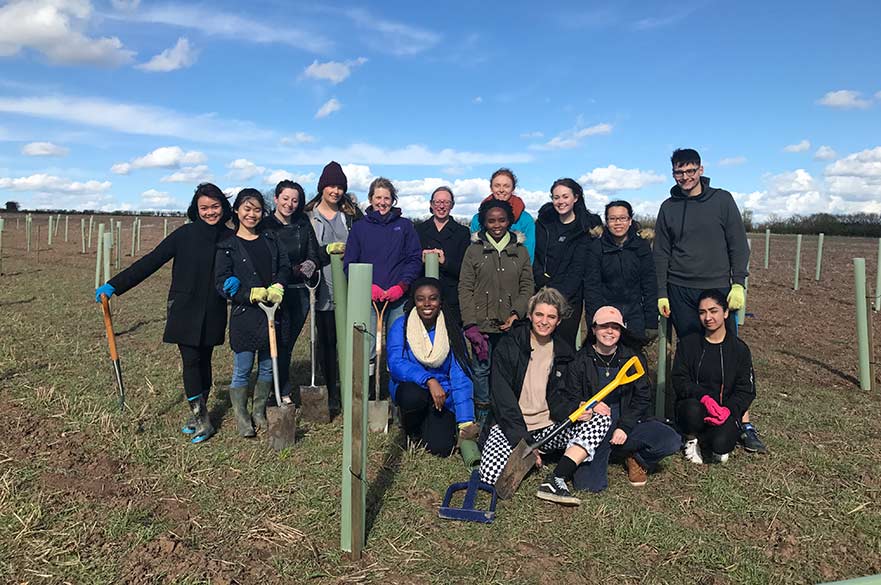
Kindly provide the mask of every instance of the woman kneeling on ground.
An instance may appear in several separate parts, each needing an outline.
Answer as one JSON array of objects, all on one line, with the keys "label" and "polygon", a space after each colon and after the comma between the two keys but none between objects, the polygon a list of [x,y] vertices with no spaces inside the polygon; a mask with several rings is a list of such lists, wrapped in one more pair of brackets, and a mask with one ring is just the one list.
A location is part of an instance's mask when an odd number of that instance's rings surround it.
[{"label": "woman kneeling on ground", "polygon": [[[611,426],[606,436],[597,448],[592,462],[579,467],[574,476],[574,488],[598,493],[608,487],[607,469],[610,456],[616,459],[623,457],[630,484],[634,486],[645,485],[648,473],[654,472],[662,459],[681,449],[682,439],[675,429],[660,421],[648,417],[651,400],[651,386],[648,376],[644,375],[635,381],[618,387],[600,403],[611,411]],[[638,356],[643,368],[648,372],[647,360],[642,351],[643,340],[630,333],[619,310],[611,305],[597,309],[588,332],[588,342],[578,353],[569,368],[565,387],[572,403],[587,400],[614,379],[624,364],[634,356]]]},{"label": "woman kneeling on ground", "polygon": [[100,302],[102,293],[110,298],[114,293],[121,295],[139,284],[173,258],[172,276],[167,305],[167,320],[163,338],[164,342],[177,344],[181,355],[184,389],[192,416],[181,429],[184,434],[192,436],[191,442],[197,444],[210,438],[214,433],[206,405],[212,382],[212,357],[214,346],[223,344],[227,320],[226,301],[213,290],[216,242],[232,232],[225,225],[232,215],[230,204],[221,190],[215,184],[203,183],[197,187],[187,212],[190,222],[175,230],[159,243],[155,249],[115,276],[96,290],[96,301]]},{"label": "woman kneeling on ground", "polygon": [[456,435],[463,439],[476,439],[479,428],[474,422],[473,388],[468,373],[468,356],[464,338],[454,324],[448,329],[448,323],[453,323],[445,306],[440,280],[432,278],[420,278],[413,283],[404,315],[396,320],[390,329],[387,341],[390,395],[400,409],[401,421],[405,431],[412,440],[424,442],[427,452],[443,457],[449,456],[456,444]]},{"label": "woman kneeling on ground", "polygon": [[[216,288],[232,301],[229,329],[230,345],[234,355],[233,373],[229,391],[239,435],[243,437],[255,437],[254,423],[258,429],[267,429],[266,406],[273,384],[272,362],[269,349],[268,318],[257,303],[281,304],[290,273],[289,258],[273,231],[264,231],[261,225],[267,214],[264,199],[257,189],[246,188],[240,191],[233,205],[236,233],[218,243],[215,264]],[[278,346],[285,347],[290,329],[285,311],[280,307],[275,314],[275,330],[279,335]],[[258,364],[258,374],[254,391],[252,416],[247,412],[248,385],[256,353]],[[285,395],[282,401],[291,403],[290,395]]]},{"label": "woman kneeling on ground", "polygon": [[[492,426],[482,452],[480,471],[482,481],[493,484],[497,481],[512,451],[521,439],[531,443],[549,434],[558,422],[565,420],[580,404],[572,401],[563,386],[567,371],[574,357],[574,349],[556,333],[559,323],[570,312],[565,298],[558,290],[545,288],[530,298],[528,304],[529,325],[519,324],[499,342],[493,353],[492,370]],[[567,483],[582,463],[592,460],[596,449],[606,434],[611,423],[609,407],[601,403],[597,408],[587,410],[574,425],[542,447],[543,451],[566,450],[554,471],[538,489],[537,497],[566,505],[579,505],[581,500],[571,495]],[[536,467],[542,467],[541,454],[535,452]]]},{"label": "woman kneeling on ground", "polygon": [[751,353],[746,343],[726,330],[725,321],[729,315],[726,297],[718,289],[704,290],[698,298],[699,317],[704,329],[703,333],[691,334],[678,342],[673,364],[672,381],[677,398],[676,409],[677,423],[685,436],[684,455],[687,460],[699,464],[705,463],[702,452],[710,451],[714,462],[724,463],[736,445],[740,432],[737,423],[749,407],[756,395]]}]

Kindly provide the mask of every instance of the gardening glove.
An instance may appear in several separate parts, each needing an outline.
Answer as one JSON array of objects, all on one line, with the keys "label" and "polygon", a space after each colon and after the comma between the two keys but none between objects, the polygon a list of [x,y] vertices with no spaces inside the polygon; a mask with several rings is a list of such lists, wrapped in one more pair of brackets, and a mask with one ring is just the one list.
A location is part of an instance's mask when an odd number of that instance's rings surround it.
[{"label": "gardening glove", "polygon": [[326,249],[327,254],[344,254],[345,250],[345,242],[335,242],[333,243],[327,244]]},{"label": "gardening glove", "polygon": [[109,299],[115,293],[115,288],[107,282],[96,289],[96,293],[95,298],[96,298],[96,302],[101,303],[101,294],[105,295]]},{"label": "gardening glove", "polygon": [[659,298],[657,303],[659,314],[666,318],[669,318],[671,313],[669,299],[666,297],[662,298]]},{"label": "gardening glove", "polygon": [[709,424],[716,426],[720,426],[727,420],[731,413],[729,408],[721,406],[709,395],[703,395],[700,400],[701,404],[707,409],[708,416],[704,417],[704,421]]},{"label": "gardening glove", "polygon": [[473,350],[478,360],[482,361],[486,361],[489,357],[488,338],[482,333],[481,333],[476,325],[471,325],[464,330],[465,337],[471,342]]},{"label": "gardening glove", "polygon": [[299,270],[307,280],[310,280],[316,269],[316,264],[310,260],[306,260],[299,265]]},{"label": "gardening glove", "polygon": [[734,310],[738,310],[744,307],[745,301],[745,294],[744,287],[739,284],[733,284],[727,297],[729,309]]},{"label": "gardening glove", "polygon": [[647,341],[654,341],[658,336],[658,329],[654,328],[655,329],[646,329],[645,332],[645,337]]},{"label": "gardening glove", "polygon": [[382,298],[386,293],[382,288],[375,284],[373,284],[371,288],[371,297],[373,302],[378,302],[382,300]]},{"label": "gardening glove", "polygon": [[275,283],[266,289],[266,299],[269,303],[276,304],[280,303],[282,301],[284,294],[284,288],[280,283]]},{"label": "gardening glove", "polygon": [[249,301],[253,304],[267,300],[267,289],[263,287],[255,287],[250,289]]},{"label": "gardening glove", "polygon": [[240,287],[240,280],[234,276],[230,276],[224,281],[223,288],[224,292],[228,298],[232,298],[238,291]]},{"label": "gardening glove", "polygon": [[393,303],[399,300],[404,294],[404,288],[399,285],[394,285],[385,292],[385,296],[384,300]]}]

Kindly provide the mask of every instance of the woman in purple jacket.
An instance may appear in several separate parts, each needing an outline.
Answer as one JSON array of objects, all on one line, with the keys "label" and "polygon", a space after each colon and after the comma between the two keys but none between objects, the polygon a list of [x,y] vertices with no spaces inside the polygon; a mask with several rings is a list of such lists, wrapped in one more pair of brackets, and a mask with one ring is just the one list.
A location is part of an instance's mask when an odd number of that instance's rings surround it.
[{"label": "woman in purple jacket", "polygon": [[[384,315],[384,326],[393,322],[404,313],[405,294],[410,285],[419,275],[422,269],[420,241],[411,220],[402,217],[400,208],[394,207],[397,202],[396,189],[390,180],[379,176],[370,185],[368,195],[369,204],[364,220],[353,224],[346,243],[344,262],[346,270],[351,263],[369,263],[373,265],[372,301],[380,305],[387,303]],[[375,337],[371,335],[371,362],[373,367],[376,353]],[[376,332],[376,315],[371,318],[371,332]]]}]

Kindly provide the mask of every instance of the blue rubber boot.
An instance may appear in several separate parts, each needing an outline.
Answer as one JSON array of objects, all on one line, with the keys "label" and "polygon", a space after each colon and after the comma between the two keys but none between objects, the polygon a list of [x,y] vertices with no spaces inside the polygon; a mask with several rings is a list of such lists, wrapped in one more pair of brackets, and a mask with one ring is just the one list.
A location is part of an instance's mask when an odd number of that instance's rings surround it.
[{"label": "blue rubber boot", "polygon": [[215,430],[210,420],[203,395],[189,402],[196,422],[196,423],[191,443],[197,444],[207,440],[214,434]]}]

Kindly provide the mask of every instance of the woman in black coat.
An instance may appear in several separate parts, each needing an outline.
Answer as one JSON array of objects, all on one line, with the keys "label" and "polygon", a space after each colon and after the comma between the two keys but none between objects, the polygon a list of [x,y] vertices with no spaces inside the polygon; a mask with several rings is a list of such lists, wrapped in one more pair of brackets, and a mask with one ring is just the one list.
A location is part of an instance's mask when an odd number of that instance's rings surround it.
[{"label": "woman in black coat", "polygon": [[572,310],[571,314],[560,323],[558,334],[572,346],[576,345],[576,336],[581,319],[584,296],[584,277],[587,253],[594,233],[598,233],[602,226],[599,216],[586,209],[582,187],[570,177],[554,181],[550,191],[552,201],[543,205],[539,211],[536,223],[536,243],[533,266],[536,292],[544,287],[555,288],[565,296]]},{"label": "woman in black coat", "polygon": [[588,316],[594,314],[600,307],[608,305],[618,308],[623,315],[628,331],[636,336],[654,338],[657,334],[658,319],[657,306],[657,285],[649,234],[652,230],[641,230],[632,220],[632,207],[627,201],[613,201],[605,206],[606,229],[601,237],[591,243],[584,277],[585,301]]},{"label": "woman in black coat", "polygon": [[140,283],[173,258],[172,277],[167,304],[167,318],[163,341],[177,344],[181,355],[184,388],[192,415],[182,429],[183,434],[193,435],[191,443],[200,443],[215,433],[207,413],[206,403],[212,383],[211,360],[214,346],[223,344],[227,320],[226,302],[214,289],[214,266],[216,242],[232,232],[225,225],[232,215],[230,205],[222,191],[211,182],[198,185],[186,214],[191,222],[180,227],[167,236],[156,248],[96,290],[96,301],[100,302],[100,295],[123,294]]},{"label": "woman in black coat", "polygon": [[285,345],[279,347],[279,381],[284,395],[293,395],[294,401],[299,404],[298,388],[293,390],[290,380],[290,370],[292,353],[309,311],[309,296],[306,286],[307,281],[316,281],[319,263],[318,243],[309,219],[304,213],[305,195],[302,186],[290,180],[283,180],[275,187],[275,211],[267,217],[265,224],[266,230],[275,232],[279,241],[286,249],[291,269],[291,275],[283,301],[282,309],[286,314],[289,325],[288,340]]},{"label": "woman in black coat", "polygon": [[[273,386],[273,372],[270,352],[268,318],[257,303],[281,304],[290,275],[290,267],[287,254],[274,232],[263,230],[262,224],[266,214],[265,200],[257,189],[246,188],[240,191],[233,205],[233,221],[237,232],[220,241],[217,246],[215,265],[215,282],[217,290],[232,300],[230,320],[230,346],[234,353],[234,364],[230,390],[230,395],[239,434],[244,437],[254,437],[255,431],[247,407],[248,384],[255,357],[258,362],[258,372],[253,401],[253,422],[257,428],[267,429],[268,425],[265,413],[268,398]],[[281,306],[275,313],[275,330],[279,337],[279,345],[283,347],[287,342],[289,328],[284,310]],[[283,401],[291,403],[290,396],[283,396]]]}]

